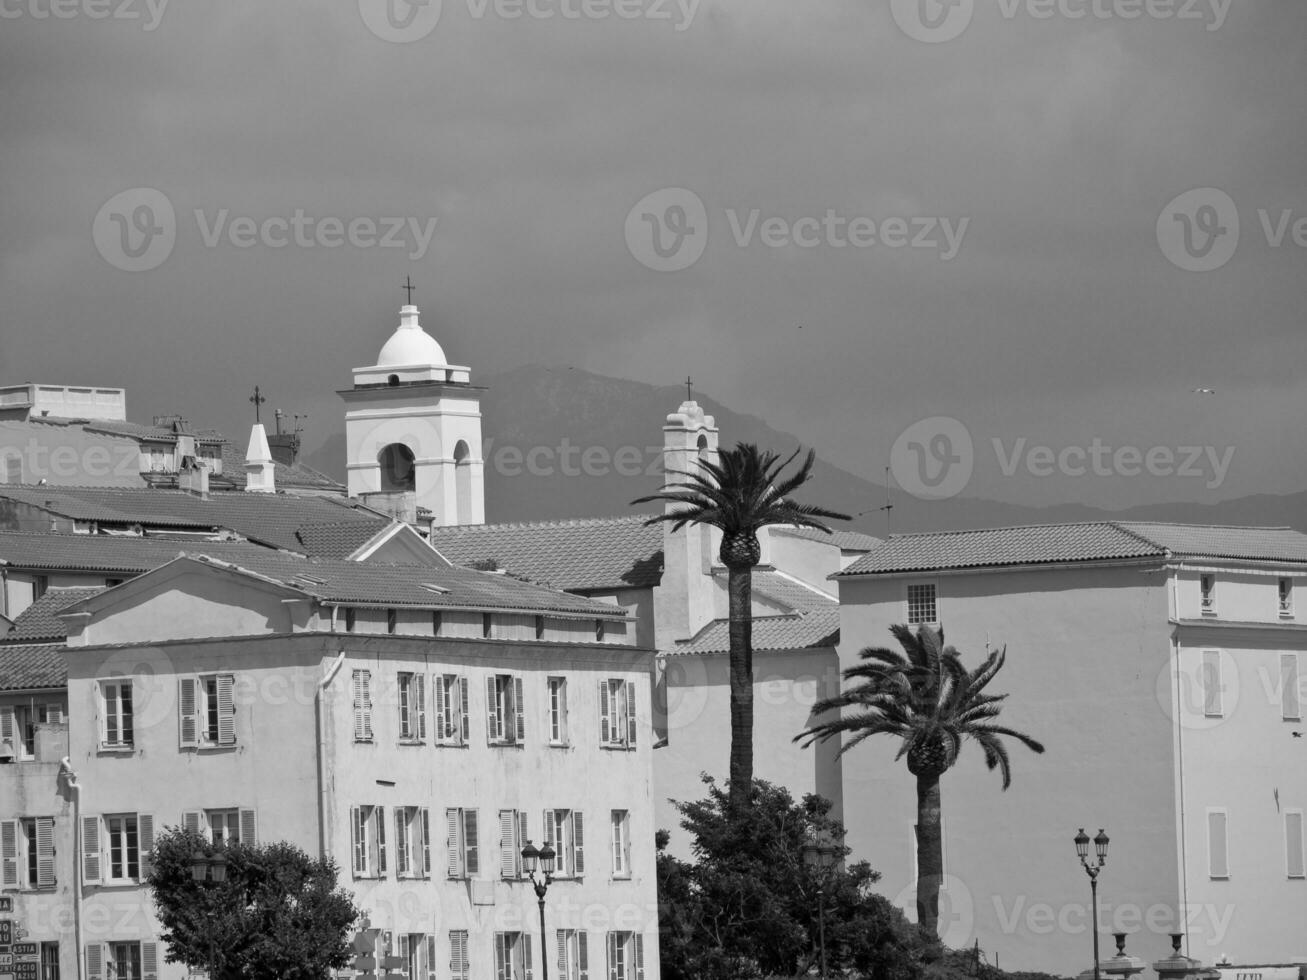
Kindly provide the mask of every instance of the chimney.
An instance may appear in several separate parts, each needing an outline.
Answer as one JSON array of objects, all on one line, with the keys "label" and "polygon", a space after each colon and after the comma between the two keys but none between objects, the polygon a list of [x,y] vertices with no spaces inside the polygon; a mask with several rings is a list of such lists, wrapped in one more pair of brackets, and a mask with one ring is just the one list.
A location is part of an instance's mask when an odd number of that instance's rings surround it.
[{"label": "chimney", "polygon": [[245,462],[246,492],[275,493],[274,462],[270,449],[266,432],[263,424],[255,424],[252,428]]},{"label": "chimney", "polygon": [[208,499],[209,491],[209,474],[207,465],[197,461],[192,457],[188,457],[178,473],[178,487],[199,496],[203,499]]}]

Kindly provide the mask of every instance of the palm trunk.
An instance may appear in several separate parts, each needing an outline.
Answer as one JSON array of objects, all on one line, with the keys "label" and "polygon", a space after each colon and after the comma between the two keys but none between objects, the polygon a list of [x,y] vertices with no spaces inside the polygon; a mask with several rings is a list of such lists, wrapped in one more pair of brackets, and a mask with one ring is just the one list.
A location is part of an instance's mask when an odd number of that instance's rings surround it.
[{"label": "palm trunk", "polygon": [[939,893],[943,876],[941,817],[940,774],[917,776],[917,854],[918,872],[916,902],[919,930],[924,941],[931,947],[938,947]]},{"label": "palm trunk", "polygon": [[736,813],[743,812],[748,806],[753,778],[753,673],[751,635],[751,566],[733,566],[728,566],[729,620],[729,656],[731,699],[731,739],[729,773],[729,808]]}]

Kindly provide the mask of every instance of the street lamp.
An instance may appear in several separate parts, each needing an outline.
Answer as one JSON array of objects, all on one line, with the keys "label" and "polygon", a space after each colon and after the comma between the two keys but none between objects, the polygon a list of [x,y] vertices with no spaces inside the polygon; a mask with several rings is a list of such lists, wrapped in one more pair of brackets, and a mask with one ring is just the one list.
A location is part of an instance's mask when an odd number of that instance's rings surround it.
[{"label": "street lamp", "polygon": [[[191,855],[191,869],[193,882],[205,889],[210,885],[219,885],[225,882],[228,860],[220,850],[211,856],[198,849]],[[210,936],[209,947],[208,980],[217,980],[217,956],[214,942]]]},{"label": "street lamp", "polygon": [[824,895],[829,875],[834,866],[838,848],[823,836],[812,835],[803,843],[802,852],[805,862],[816,869],[819,877],[818,892],[818,914],[819,934],[820,974],[821,980],[826,980],[827,974],[826,953],[824,929]]},{"label": "street lamp", "polygon": [[1078,856],[1090,879],[1093,899],[1093,938],[1094,960],[1094,980],[1101,980],[1100,970],[1098,924],[1097,879],[1106,859],[1109,839],[1102,828],[1092,840],[1095,847],[1097,863],[1092,863],[1089,859],[1089,845],[1091,841],[1084,829],[1080,828],[1074,840]]},{"label": "street lamp", "polygon": [[[537,850],[529,839],[521,853],[525,869],[537,895],[539,908],[542,967],[542,980],[548,980],[548,947],[545,928],[545,898],[549,885],[553,883],[552,874],[555,868],[556,853],[547,841],[541,849]],[[537,864],[544,875],[541,880],[536,878]]]}]

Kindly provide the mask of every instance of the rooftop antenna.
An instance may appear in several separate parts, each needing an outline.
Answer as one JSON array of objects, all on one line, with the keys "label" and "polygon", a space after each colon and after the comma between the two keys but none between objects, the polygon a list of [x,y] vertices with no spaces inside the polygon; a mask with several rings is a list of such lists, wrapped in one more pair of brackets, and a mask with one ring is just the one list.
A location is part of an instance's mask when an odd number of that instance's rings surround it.
[{"label": "rooftop antenna", "polygon": [[894,506],[890,498],[890,466],[885,466],[886,480],[886,503],[880,507],[859,512],[853,516],[858,517],[875,512],[884,512],[886,521],[886,537],[889,537],[891,533],[890,513]]}]

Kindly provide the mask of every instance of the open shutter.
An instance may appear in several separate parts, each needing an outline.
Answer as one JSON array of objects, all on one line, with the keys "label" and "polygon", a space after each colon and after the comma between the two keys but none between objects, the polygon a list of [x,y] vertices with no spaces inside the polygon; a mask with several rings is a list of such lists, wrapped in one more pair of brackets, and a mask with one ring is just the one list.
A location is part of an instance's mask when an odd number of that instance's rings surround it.
[{"label": "open shutter", "polygon": [[635,747],[637,740],[636,686],[634,681],[628,680],[625,684],[627,724],[626,740],[629,747]]},{"label": "open shutter", "polygon": [[414,697],[417,716],[417,739],[425,741],[427,735],[427,723],[425,701],[425,681],[421,674],[415,674],[412,695]]},{"label": "open shutter", "polygon": [[352,689],[354,720],[354,739],[358,741],[366,740],[366,732],[364,718],[364,689],[363,678],[365,671],[355,670],[352,674]]},{"label": "open shutter", "polygon": [[609,716],[609,688],[607,680],[600,679],[599,684],[600,706],[600,737],[601,744],[608,745],[611,739]]},{"label": "open shutter", "polygon": [[543,841],[556,849],[554,811],[547,809],[544,811],[543,826]]},{"label": "open shutter", "polygon": [[461,727],[461,733],[458,737],[461,744],[468,744],[470,737],[469,683],[467,677],[458,677],[459,697],[459,723]]},{"label": "open shutter", "polygon": [[464,832],[466,848],[466,865],[468,877],[475,877],[479,872],[478,810],[464,810]]},{"label": "open shutter", "polygon": [[[607,933],[607,963],[609,980],[619,980],[618,969],[618,937],[617,933],[611,931]],[[629,978],[622,978],[622,980],[629,980]]]},{"label": "open shutter", "polygon": [[434,679],[435,733],[435,741],[446,741],[452,739],[453,733],[446,701],[445,676],[437,674]]},{"label": "open shutter", "polygon": [[436,962],[436,937],[433,935],[426,935],[424,943],[424,961],[425,980],[436,980],[437,975]]},{"label": "open shutter", "polygon": [[139,880],[145,880],[149,875],[152,868],[152,854],[154,843],[153,816],[148,814],[137,814],[139,861]]},{"label": "open shutter", "polygon": [[583,828],[583,817],[581,811],[572,811],[571,815],[573,839],[574,873],[579,876],[584,873]]},{"label": "open shutter", "polygon": [[235,710],[233,693],[234,675],[218,675],[217,680],[218,706],[218,740],[220,745],[230,745],[235,744]]},{"label": "open shutter", "polygon": [[377,877],[385,877],[387,870],[386,841],[386,822],[384,816],[385,807],[377,806],[372,813],[375,822],[377,842]]},{"label": "open shutter", "polygon": [[17,819],[0,821],[0,868],[0,886],[7,888],[18,888],[18,839],[19,827]]},{"label": "open shutter", "polygon": [[517,814],[518,825],[516,863],[516,870],[518,878],[524,877],[525,872],[521,855],[521,851],[529,837],[528,823],[526,811],[519,811]]},{"label": "open shutter", "polygon": [[394,811],[395,815],[395,828],[396,856],[395,863],[397,876],[401,877],[409,875],[412,871],[407,823],[407,810],[403,807],[396,807]]},{"label": "open shutter", "polygon": [[512,980],[509,963],[506,953],[503,933],[495,933],[494,936],[496,980]]},{"label": "open shutter", "polygon": [[487,677],[487,737],[488,743],[493,744],[502,737],[502,727],[501,720],[498,716],[498,700],[496,696],[496,679],[494,675]]},{"label": "open shutter", "polygon": [[419,808],[419,815],[422,855],[422,872],[424,876],[431,876],[430,824],[429,810],[425,808]]},{"label": "open shutter", "polygon": [[525,740],[523,683],[522,677],[514,677],[513,682],[514,699],[515,741],[519,744],[523,744]]},{"label": "open shutter", "polygon": [[141,946],[142,956],[142,972],[143,980],[158,980],[158,967],[157,942],[142,942]]},{"label": "open shutter", "polygon": [[37,885],[41,888],[52,888],[55,884],[54,843],[53,839],[54,827],[54,817],[38,817],[36,821],[37,853]]},{"label": "open shutter", "polygon": [[579,973],[579,980],[589,980],[588,949],[587,933],[583,931],[578,931],[577,936],[577,954]]},{"label": "open shutter", "polygon": [[460,818],[459,810],[455,808],[446,809],[447,826],[448,878],[463,878],[463,853],[460,839],[461,835]]},{"label": "open shutter", "polygon": [[0,754],[17,755],[17,747],[15,733],[15,722],[13,708],[9,706],[0,707],[0,749],[8,748]]},{"label": "open shutter", "polygon": [[362,817],[362,807],[351,807],[350,814],[351,838],[351,846],[353,857],[353,872],[356,878],[362,876],[366,870],[365,838]]},{"label": "open shutter", "polygon": [[256,812],[251,809],[241,809],[239,813],[239,825],[240,843],[249,846],[257,844],[257,835]]},{"label": "open shutter", "polygon": [[89,884],[101,882],[101,850],[100,819],[96,816],[83,816],[82,821],[82,844],[83,882]]},{"label": "open shutter", "polygon": [[567,931],[561,929],[556,931],[557,950],[558,956],[557,965],[557,969],[560,980],[572,980],[568,972],[567,963],[568,941],[568,935]]},{"label": "open shutter", "polygon": [[187,833],[201,834],[201,811],[183,811],[182,826]]},{"label": "open shutter", "polygon": [[635,980],[644,980],[645,976],[644,970],[643,951],[643,935],[637,932],[632,934],[632,939],[631,943],[633,952],[634,966],[634,976]]},{"label": "open shutter", "polygon": [[197,716],[197,680],[191,677],[179,678],[179,747],[194,747],[198,745],[199,720]]},{"label": "open shutter", "polygon": [[523,969],[524,967],[525,980],[534,980],[534,960],[532,950],[531,934],[524,931],[521,935]]},{"label": "open shutter", "polygon": [[517,878],[517,858],[518,854],[514,839],[514,834],[516,823],[515,812],[511,810],[499,810],[501,837],[501,878]]},{"label": "open shutter", "polygon": [[105,980],[105,959],[103,946],[99,943],[88,943],[85,947],[85,953],[86,969],[88,980]]}]

